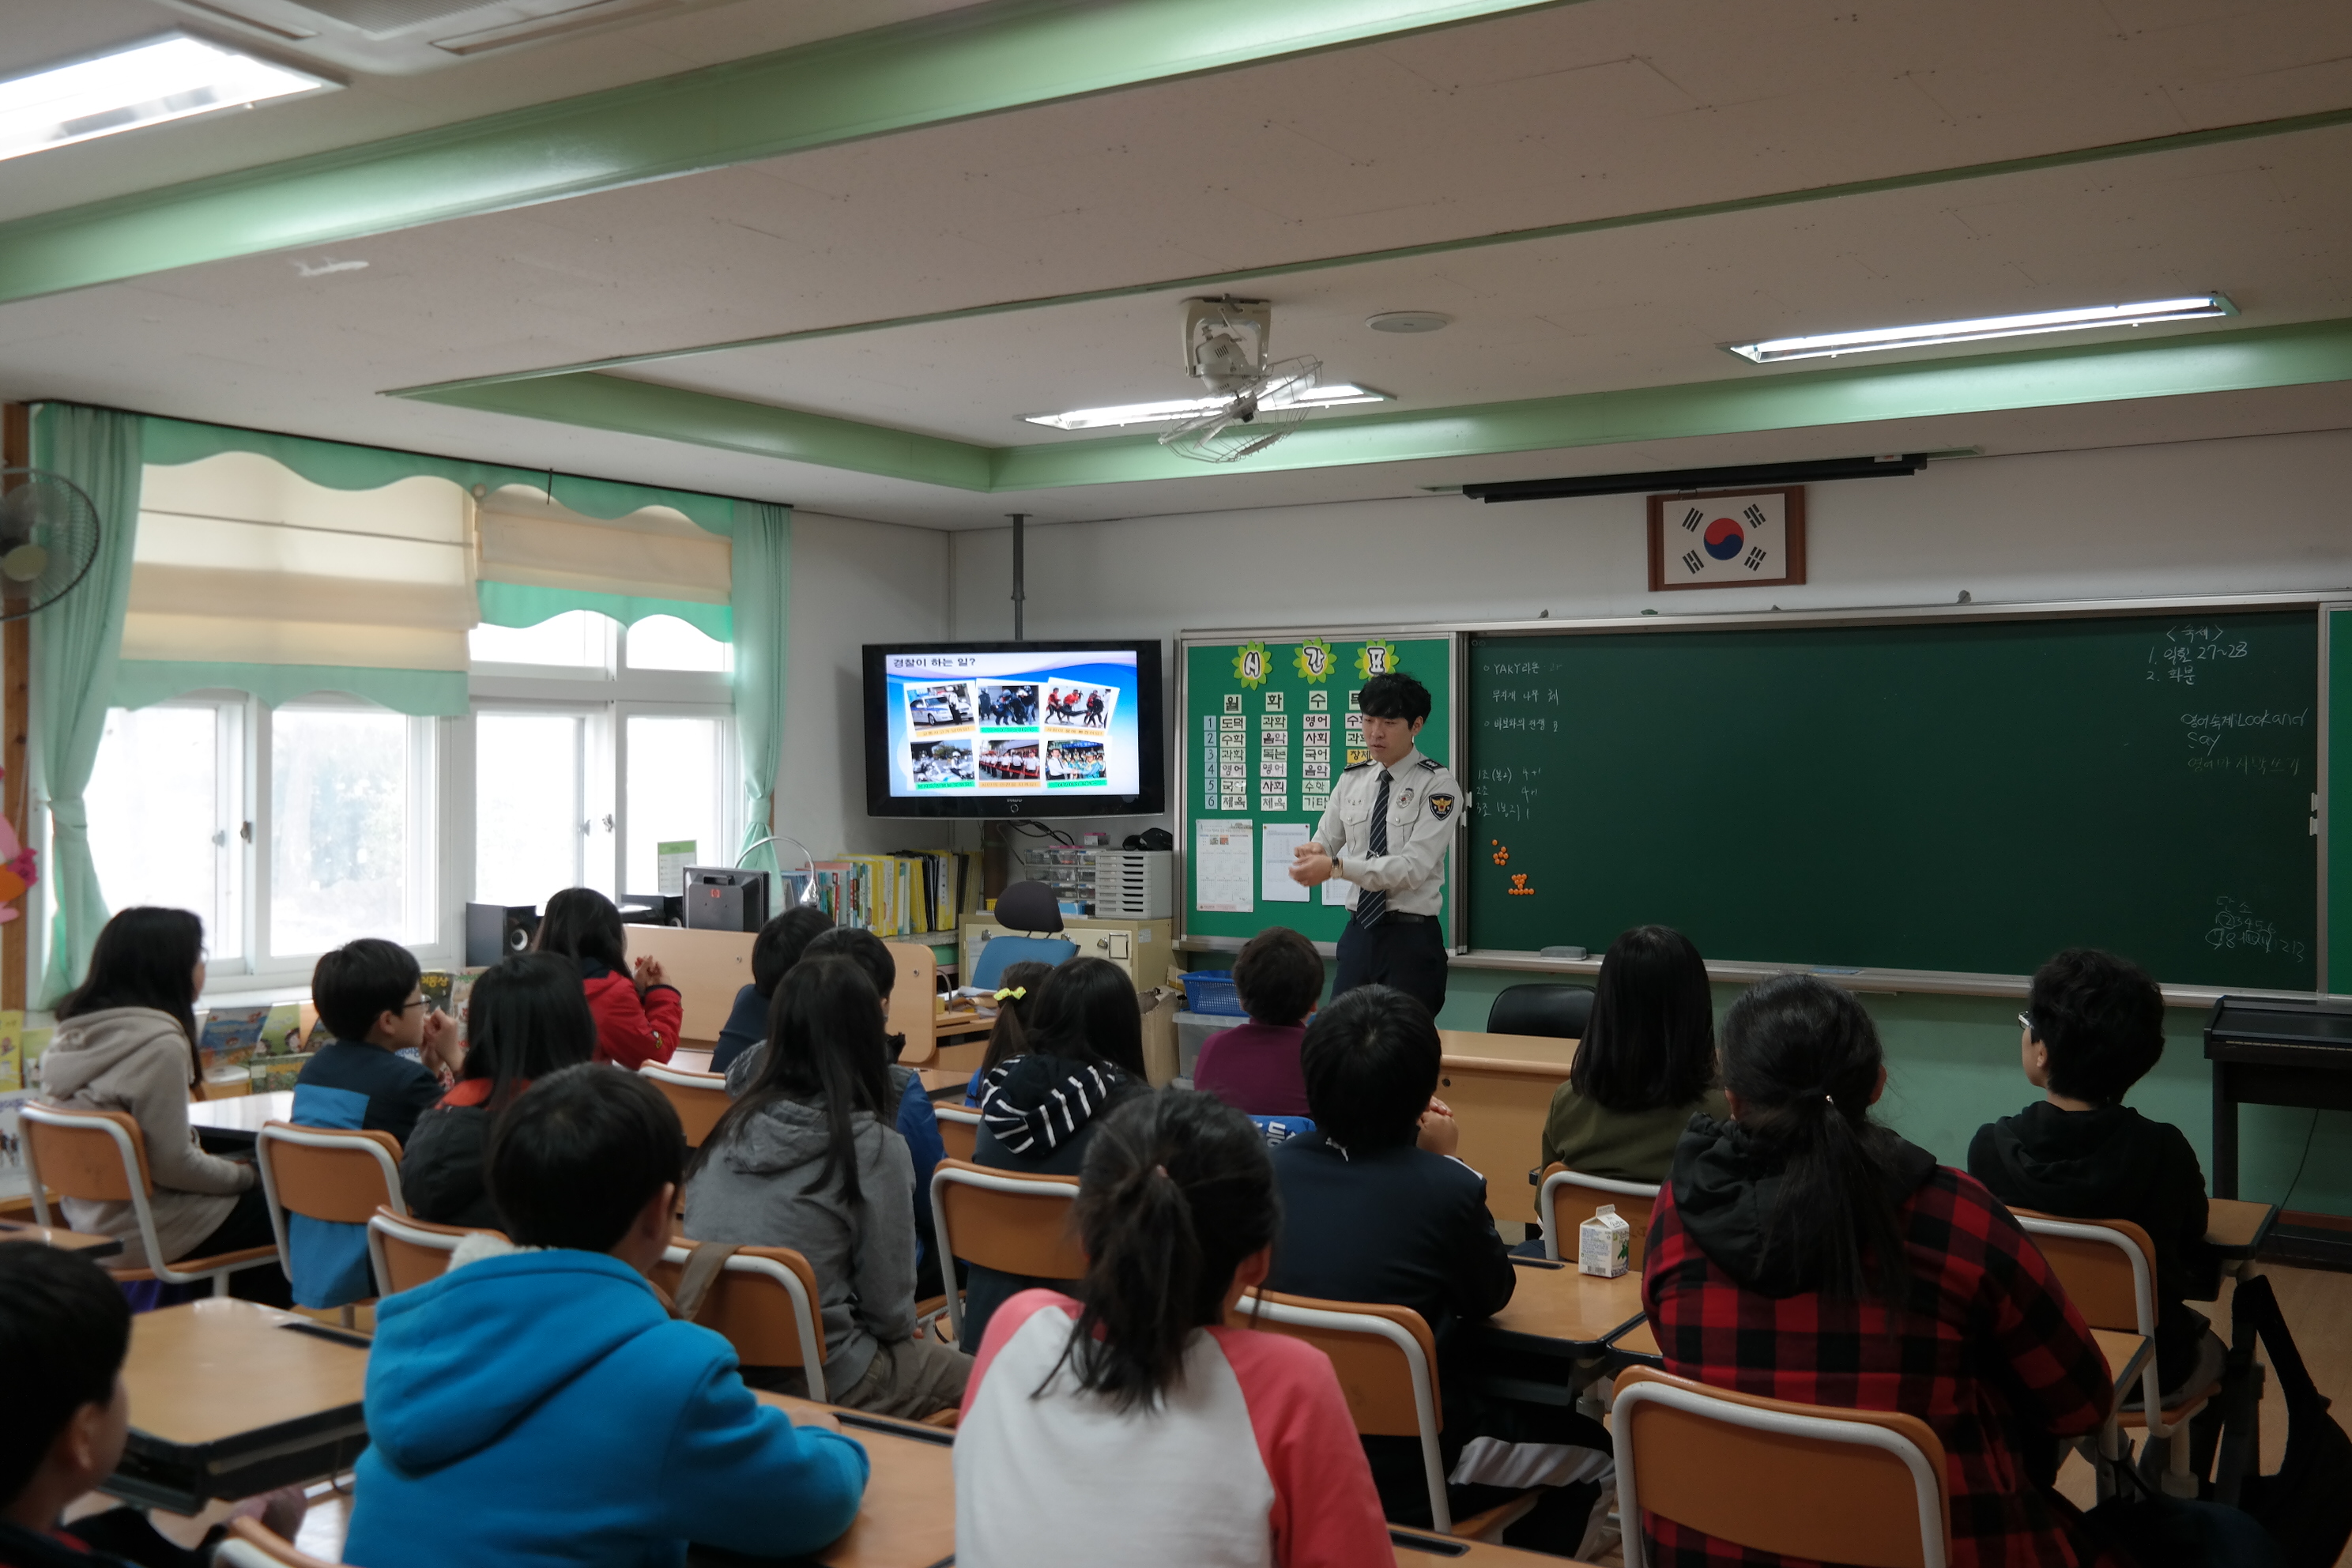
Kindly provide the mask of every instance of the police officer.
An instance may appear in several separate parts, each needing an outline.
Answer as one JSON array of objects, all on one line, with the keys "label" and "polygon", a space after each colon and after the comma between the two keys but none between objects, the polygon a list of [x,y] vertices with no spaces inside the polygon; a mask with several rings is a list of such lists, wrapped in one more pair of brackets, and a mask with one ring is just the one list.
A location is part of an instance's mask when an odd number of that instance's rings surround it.
[{"label": "police officer", "polygon": [[1297,848],[1290,876],[1309,888],[1337,877],[1352,883],[1350,917],[1339,943],[1334,996],[1370,982],[1390,985],[1421,1000],[1434,1016],[1445,999],[1447,954],[1438,920],[1447,856],[1464,796],[1451,771],[1418,751],[1414,742],[1432,711],[1431,693],[1411,675],[1391,671],[1369,679],[1358,696],[1369,760],[1348,768],[1336,784],[1314,840]]}]

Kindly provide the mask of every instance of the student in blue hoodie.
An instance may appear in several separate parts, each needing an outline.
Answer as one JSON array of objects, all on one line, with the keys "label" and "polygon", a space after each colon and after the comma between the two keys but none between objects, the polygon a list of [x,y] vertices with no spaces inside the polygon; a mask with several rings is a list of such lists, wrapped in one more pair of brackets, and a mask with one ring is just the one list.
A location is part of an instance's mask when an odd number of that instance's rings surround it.
[{"label": "student in blue hoodie", "polygon": [[814,1552],[839,1536],[857,1515],[869,1466],[859,1444],[754,1402],[728,1342],[712,1331],[671,1318],[644,1275],[667,1245],[685,1148],[678,1119],[656,1090],[636,1075],[586,1063],[542,1078],[499,1115],[486,1163],[490,1194],[512,1242],[478,1233],[461,1245],[442,1278],[382,1302],[366,1378],[365,1415],[372,1445],[360,1460],[344,1561],[372,1568],[478,1564],[682,1565],[690,1541],[759,1557],[790,1557]]}]

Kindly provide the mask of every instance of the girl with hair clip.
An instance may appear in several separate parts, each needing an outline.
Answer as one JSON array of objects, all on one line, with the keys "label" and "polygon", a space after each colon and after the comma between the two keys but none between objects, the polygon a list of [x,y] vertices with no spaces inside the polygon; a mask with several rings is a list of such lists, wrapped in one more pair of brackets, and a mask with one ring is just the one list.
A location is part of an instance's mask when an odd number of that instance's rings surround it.
[{"label": "girl with hair clip", "polygon": [[1553,1093],[1541,1138],[1541,1161],[1600,1178],[1647,1183],[1664,1181],[1677,1142],[1695,1112],[1719,1119],[1728,1113],[1717,1080],[1717,1070],[1713,1004],[1704,960],[1686,936],[1666,926],[1650,925],[1626,931],[1614,941],[1603,959],[1589,1021],[1573,1058],[1570,1077]]},{"label": "girl with hair clip", "polygon": [[682,1018],[682,996],[676,987],[668,984],[659,961],[646,955],[632,966],[626,955],[624,926],[617,907],[601,893],[588,888],[568,888],[550,897],[533,940],[533,951],[566,956],[576,963],[579,982],[596,1023],[595,1059],[635,1070],[647,1061],[667,1063],[677,1046]]},{"label": "girl with hair clip", "polygon": [[[898,1096],[889,1072],[880,995],[864,966],[852,955],[806,956],[778,984],[758,1075],[718,1121],[687,1166],[683,1232],[699,1242],[788,1247],[803,1253],[816,1274],[826,1353],[824,1369],[830,1402],[884,1415],[919,1419],[958,1404],[970,1370],[970,1357],[932,1339],[914,1337],[917,1258],[913,1167],[906,1140],[892,1125]],[[800,1369],[745,1368],[746,1381],[788,1394],[806,1394]]]},{"label": "girl with hair clip", "polygon": [[404,1148],[401,1168],[404,1196],[416,1216],[429,1222],[503,1230],[504,1222],[487,1194],[483,1162],[490,1131],[499,1113],[536,1079],[593,1058],[597,1027],[572,963],[555,954],[525,952],[509,956],[483,973],[475,984],[467,1007],[470,1043],[455,1084],[419,1121]]},{"label": "girl with hair clip", "polygon": [[[1931,1426],[1948,1455],[1953,1568],[2010,1563],[2085,1564],[2106,1560],[2071,1509],[2048,1490],[2057,1457],[2050,1440],[2095,1433],[2113,1400],[2103,1354],[2035,1244],[1979,1184],[1871,1120],[1887,1078],[1875,1026],[1855,997],[1811,975],[1783,975],[1759,984],[1734,1004],[1724,1023],[1723,1077],[1730,1120],[1694,1117],[1653,1215],[1644,1267],[1643,1300],[1670,1372],[1721,1387],[1802,1403],[1911,1413]],[[1660,1562],[1758,1565],[1778,1560],[1645,1516]]]},{"label": "girl with hair clip", "polygon": [[[1024,1027],[1026,1050],[987,1072],[982,1079],[973,1159],[980,1165],[1030,1173],[1077,1175],[1101,1115],[1122,1098],[1144,1090],[1139,1003],[1128,975],[1105,959],[1074,958],[1055,968],[1033,996]],[[1023,1289],[1075,1283],[1013,1275],[975,1265],[967,1267],[962,1348],[975,1350],[996,1307]]]},{"label": "girl with hair clip", "polygon": [[988,1073],[1026,1051],[1025,1024],[1031,1001],[1055,967],[1038,961],[1021,961],[1007,965],[1000,974],[1000,987],[993,994],[998,1015],[990,1033],[982,1062],[972,1073],[964,1099],[966,1107],[976,1107],[980,1101],[982,1085]]},{"label": "girl with hair clip", "polygon": [[1017,1294],[995,1315],[972,1373],[956,1438],[957,1562],[975,1568],[1119,1563],[1123,1568],[1188,1568],[1200,1563],[1345,1568],[1391,1561],[1393,1550],[1348,1407],[1328,1359],[1302,1341],[1231,1325],[1243,1290],[1265,1279],[1279,1220],[1266,1147],[1249,1120],[1204,1093],[1172,1090],[1130,1098],[1100,1120],[1085,1162],[1073,1216],[1090,1266],[1075,1297],[1040,1289]]}]

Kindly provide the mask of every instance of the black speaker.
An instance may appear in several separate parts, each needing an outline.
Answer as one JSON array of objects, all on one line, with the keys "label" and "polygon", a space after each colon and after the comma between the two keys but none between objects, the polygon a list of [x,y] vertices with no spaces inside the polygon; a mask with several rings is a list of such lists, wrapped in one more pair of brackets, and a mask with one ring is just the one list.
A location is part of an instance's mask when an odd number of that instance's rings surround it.
[{"label": "black speaker", "polygon": [[690,929],[756,933],[768,919],[770,876],[765,870],[688,867],[684,873],[685,925]]},{"label": "black speaker", "polygon": [[465,964],[469,968],[489,966],[512,954],[527,951],[536,931],[539,917],[536,909],[530,906],[501,906],[469,902],[466,907]]}]

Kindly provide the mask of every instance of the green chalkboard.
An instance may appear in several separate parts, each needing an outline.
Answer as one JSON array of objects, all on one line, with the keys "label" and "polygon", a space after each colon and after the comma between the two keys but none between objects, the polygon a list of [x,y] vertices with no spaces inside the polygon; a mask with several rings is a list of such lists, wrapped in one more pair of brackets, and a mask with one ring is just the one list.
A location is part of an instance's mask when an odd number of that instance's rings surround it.
[{"label": "green chalkboard", "polygon": [[2019,974],[2072,943],[2115,949],[2171,983],[2307,990],[2316,981],[2317,855],[2312,826],[2318,723],[2316,615],[2306,611],[1475,637],[1464,685],[1473,805],[1468,892],[1471,945],[1509,951],[1567,942],[1600,952],[1624,928],[1652,921],[1680,927],[1714,960]]},{"label": "green chalkboard", "polygon": [[[1185,935],[1247,938],[1271,924],[1289,926],[1316,941],[1337,942],[1348,912],[1313,889],[1304,902],[1285,897],[1299,890],[1284,876],[1266,877],[1262,864],[1267,827],[1316,828],[1331,783],[1361,751],[1349,756],[1349,717],[1368,668],[1391,667],[1421,679],[1433,694],[1433,712],[1416,742],[1426,755],[1450,763],[1453,637],[1269,637],[1181,645],[1184,674],[1181,750],[1185,784],[1180,846],[1185,852]],[[1218,849],[1234,858],[1223,862],[1229,869],[1247,852],[1247,878],[1214,880]],[[1248,907],[1202,907],[1203,864],[1212,868],[1211,905]],[[1202,823],[1223,842],[1203,849]]]}]

